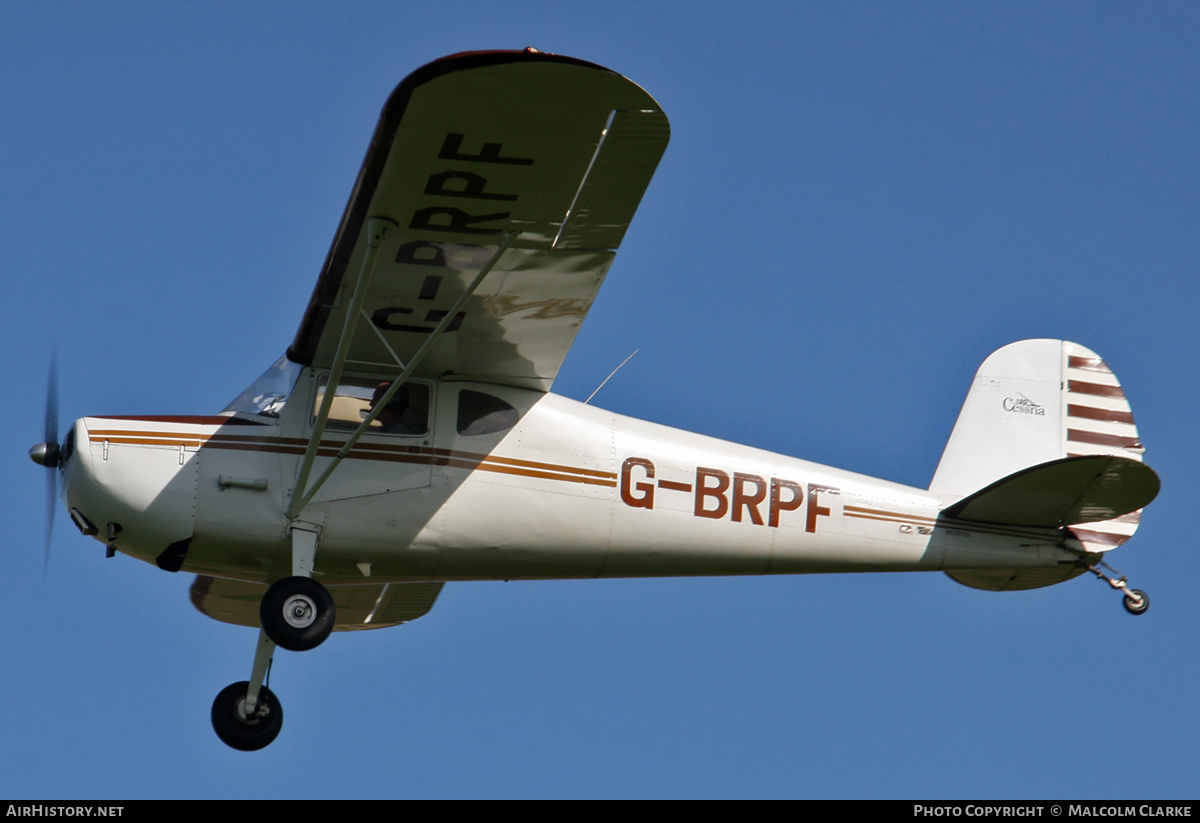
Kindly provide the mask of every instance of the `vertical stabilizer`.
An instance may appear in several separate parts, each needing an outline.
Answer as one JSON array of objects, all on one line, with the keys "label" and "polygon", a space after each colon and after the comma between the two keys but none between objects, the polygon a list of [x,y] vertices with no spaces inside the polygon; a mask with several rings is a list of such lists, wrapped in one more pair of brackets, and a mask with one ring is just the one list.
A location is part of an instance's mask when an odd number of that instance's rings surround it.
[{"label": "vertical stabilizer", "polygon": [[[1028,467],[1071,456],[1116,455],[1141,462],[1144,453],[1128,402],[1114,374],[1096,353],[1074,342],[1040,339],[1015,342],[991,354],[978,370],[929,489],[949,504]],[[1136,531],[1140,510],[1116,519],[1071,528],[1088,551],[1104,551],[1120,545]]]}]

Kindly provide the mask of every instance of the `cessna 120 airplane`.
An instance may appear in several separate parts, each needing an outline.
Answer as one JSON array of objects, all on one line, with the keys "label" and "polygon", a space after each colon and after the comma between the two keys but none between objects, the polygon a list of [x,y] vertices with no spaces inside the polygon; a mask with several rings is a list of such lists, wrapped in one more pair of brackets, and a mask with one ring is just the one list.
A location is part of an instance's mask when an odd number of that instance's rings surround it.
[{"label": "cessna 120 airplane", "polygon": [[740,575],[938,570],[977,590],[1006,591],[1051,586],[1090,571],[1123,593],[1127,610],[1142,614],[1150,601],[1103,562],[1104,553],[1129,539],[1158,488],[1120,384],[1098,354],[1067,340],[1025,340],[997,350],[980,367],[929,488],[914,488],[624,417],[549,393],[558,370],[595,296],[668,141],[669,122],[654,99],[628,79],[592,63],[531,50],[462,53],[431,62],[403,80],[387,100],[302,322],[286,354],[218,415],[87,417],[75,421],[60,444],[52,378],[45,439],[30,455],[47,469],[51,506],[59,480],[70,517],[82,533],[169,572],[193,572],[192,603],[217,620],[261,629],[249,679],[221,690],[211,710],[219,739],[241,751],[266,747],[282,728],[282,705],[265,684],[275,649],[307,651],[335,632],[391,627],[426,614],[446,581],[694,575]]}]

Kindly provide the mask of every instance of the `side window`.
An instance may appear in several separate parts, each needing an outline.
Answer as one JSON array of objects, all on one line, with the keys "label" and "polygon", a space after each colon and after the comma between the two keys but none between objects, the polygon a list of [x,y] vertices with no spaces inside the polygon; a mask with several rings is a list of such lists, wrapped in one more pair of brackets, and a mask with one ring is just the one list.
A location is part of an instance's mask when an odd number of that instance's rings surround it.
[{"label": "side window", "polygon": [[[381,434],[423,435],[428,433],[430,393],[427,385],[409,382],[402,385],[385,408],[373,422],[367,432]],[[390,381],[367,378],[344,378],[337,386],[326,426],[329,430],[353,431],[358,428],[391,385]],[[328,377],[324,376],[320,381],[313,410],[314,417],[323,402]]]},{"label": "side window", "polygon": [[456,429],[459,435],[480,435],[496,433],[511,428],[519,420],[519,414],[511,405],[492,395],[472,390],[464,389],[459,392]]}]

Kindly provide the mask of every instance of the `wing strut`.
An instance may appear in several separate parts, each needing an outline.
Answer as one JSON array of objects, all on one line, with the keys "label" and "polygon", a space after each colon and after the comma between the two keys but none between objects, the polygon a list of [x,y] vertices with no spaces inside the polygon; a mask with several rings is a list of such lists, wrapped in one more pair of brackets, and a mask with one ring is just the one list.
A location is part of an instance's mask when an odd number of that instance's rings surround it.
[{"label": "wing strut", "polygon": [[[348,321],[342,333],[317,419],[296,482],[296,491],[287,512],[288,520],[294,520],[309,502],[378,416],[383,411],[404,382],[409,378],[498,261],[517,239],[519,231],[508,231],[504,236],[497,249],[416,352],[387,390],[341,448],[310,489],[306,487],[324,430],[334,394],[346,357],[354,323]],[[382,238],[386,231],[386,227],[381,232],[369,231],[372,239],[347,317],[357,319],[366,290],[365,284]]]},{"label": "wing strut", "polygon": [[[387,218],[369,217],[367,221],[368,246],[351,300],[351,309],[348,315],[348,320],[342,329],[321,405],[317,413],[313,431],[298,472],[295,490],[302,491],[306,487],[326,425],[334,397],[333,387],[338,385],[352,338],[357,316],[366,297],[377,254],[388,231],[397,224]],[[294,519],[304,505],[296,506],[297,495],[293,494],[292,503],[287,514],[289,520]]]}]

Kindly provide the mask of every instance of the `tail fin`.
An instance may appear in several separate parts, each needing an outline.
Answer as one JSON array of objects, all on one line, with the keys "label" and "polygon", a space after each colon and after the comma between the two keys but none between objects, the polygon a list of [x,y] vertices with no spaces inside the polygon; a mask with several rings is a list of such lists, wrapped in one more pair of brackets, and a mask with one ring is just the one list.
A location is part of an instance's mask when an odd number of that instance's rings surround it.
[{"label": "tail fin", "polygon": [[[978,371],[929,488],[947,503],[958,501],[1024,469],[1068,457],[1114,455],[1141,463],[1144,452],[1129,405],[1114,374],[1096,353],[1074,342],[1041,339],[1020,341],[1001,348],[988,357]],[[1116,518],[1070,529],[1088,552],[1103,552],[1117,547],[1134,535],[1140,516],[1140,510]]]}]

